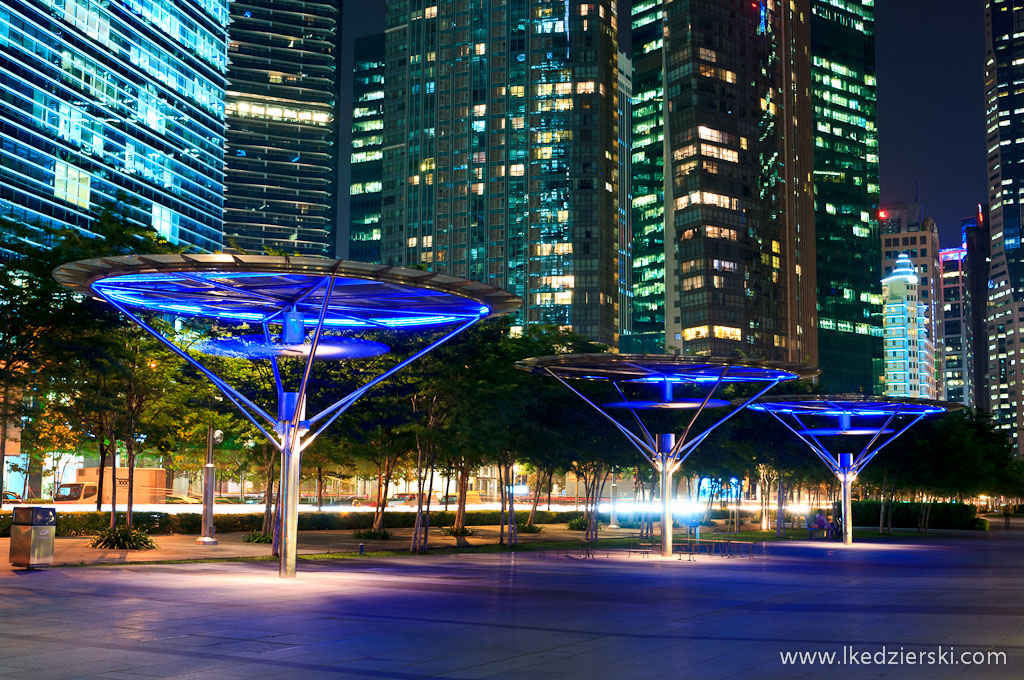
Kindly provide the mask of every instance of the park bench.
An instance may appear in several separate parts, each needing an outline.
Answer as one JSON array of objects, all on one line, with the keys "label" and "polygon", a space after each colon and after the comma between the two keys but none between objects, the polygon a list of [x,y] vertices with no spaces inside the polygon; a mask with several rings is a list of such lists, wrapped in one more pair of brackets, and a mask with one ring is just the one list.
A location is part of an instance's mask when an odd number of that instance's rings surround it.
[{"label": "park bench", "polygon": [[809,532],[809,540],[814,538],[819,531],[822,538],[828,538],[828,532],[827,528],[821,528],[817,526],[817,524],[812,517],[809,516],[805,518],[805,527]]}]

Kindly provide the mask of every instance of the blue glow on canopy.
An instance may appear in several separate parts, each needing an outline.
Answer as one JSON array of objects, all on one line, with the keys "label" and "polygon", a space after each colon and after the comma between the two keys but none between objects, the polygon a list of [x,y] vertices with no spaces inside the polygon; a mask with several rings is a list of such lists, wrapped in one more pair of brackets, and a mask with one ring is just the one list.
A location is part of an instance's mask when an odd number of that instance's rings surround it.
[{"label": "blue glow on canopy", "polygon": [[627,379],[623,382],[657,384],[669,383],[678,384],[711,384],[719,382],[726,383],[759,383],[778,380],[782,381],[797,378],[796,374],[783,370],[757,367],[708,365],[701,366],[685,365],[676,366],[661,365],[649,367],[655,374],[636,378]]},{"label": "blue glow on canopy", "polygon": [[859,417],[889,417],[898,411],[899,416],[915,416],[942,413],[946,411],[944,407],[930,404],[891,402],[852,402],[816,400],[800,401],[763,402],[750,405],[750,409],[781,414],[792,414],[812,416],[840,417],[844,416]]},{"label": "blue glow on canopy", "polygon": [[[198,271],[124,275],[98,280],[92,284],[93,290],[126,306],[155,312],[239,322],[280,324],[282,313],[293,309],[302,314],[304,325],[312,327],[317,323],[329,275],[280,272],[224,271]],[[395,329],[439,326],[462,322],[487,316],[492,310],[479,302],[450,293],[409,284],[336,276],[324,323],[325,328],[344,329]]]}]

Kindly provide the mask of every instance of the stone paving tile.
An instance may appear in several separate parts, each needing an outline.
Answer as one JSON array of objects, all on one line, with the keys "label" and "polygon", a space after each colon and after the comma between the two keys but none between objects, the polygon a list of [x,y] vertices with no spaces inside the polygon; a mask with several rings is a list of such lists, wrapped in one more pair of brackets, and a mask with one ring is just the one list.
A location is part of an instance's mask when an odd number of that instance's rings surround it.
[{"label": "stone paving tile", "polygon": [[[1024,659],[1024,590],[1006,572],[1024,577],[1024,532],[937,539],[931,548],[917,538],[912,550],[894,544],[845,550],[814,544],[772,545],[769,557],[750,561],[713,558],[696,563],[605,558],[584,562],[553,557],[490,554],[300,564],[300,578],[282,582],[271,563],[176,565],[56,569],[0,580],[0,676],[28,680],[72,678],[351,678],[393,680],[426,677],[620,680],[661,677],[854,680],[884,678],[1021,678],[1015,659]],[[779,650],[835,650],[848,643],[869,651],[884,645],[1005,645],[1011,666],[966,669],[954,667],[785,667],[778,659]],[[96,617],[98,602],[119,614],[113,621]]]}]

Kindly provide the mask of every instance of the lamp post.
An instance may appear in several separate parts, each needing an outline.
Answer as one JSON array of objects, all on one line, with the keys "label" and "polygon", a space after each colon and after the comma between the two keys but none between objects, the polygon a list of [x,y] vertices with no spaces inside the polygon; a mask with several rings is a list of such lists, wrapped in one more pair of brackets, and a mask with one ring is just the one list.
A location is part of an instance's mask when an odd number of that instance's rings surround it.
[{"label": "lamp post", "polygon": [[202,533],[195,541],[202,545],[217,545],[218,541],[214,537],[215,531],[213,517],[216,474],[214,459],[214,446],[223,442],[223,431],[215,430],[212,425],[208,425],[207,438],[206,463],[204,467]]}]

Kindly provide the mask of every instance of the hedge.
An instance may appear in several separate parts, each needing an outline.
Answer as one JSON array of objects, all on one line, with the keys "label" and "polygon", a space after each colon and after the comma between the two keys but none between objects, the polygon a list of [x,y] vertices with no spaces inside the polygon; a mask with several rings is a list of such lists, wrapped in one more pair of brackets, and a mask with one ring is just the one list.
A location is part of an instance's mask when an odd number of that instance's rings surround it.
[{"label": "hedge", "polygon": [[[932,503],[928,523],[929,529],[957,529],[962,530],[987,529],[987,522],[984,527],[979,520],[976,506],[963,503]],[[891,526],[895,528],[918,528],[922,503],[908,502],[898,502],[893,504]],[[864,500],[862,501],[852,501],[852,506],[854,526],[879,526],[880,501]],[[889,524],[887,516],[885,524]]]},{"label": "hedge", "polygon": [[[201,513],[170,514],[155,512],[134,512],[134,525],[152,534],[199,534],[201,530]],[[298,530],[353,530],[372,528],[373,512],[343,513],[313,512],[300,512],[298,518]],[[110,512],[57,512],[56,536],[83,536],[96,534],[110,525]],[[262,527],[263,513],[246,514],[223,514],[214,516],[215,529],[218,533],[259,531]],[[412,512],[384,512],[385,528],[410,528],[414,526],[416,514]],[[499,521],[499,510],[466,512],[466,524],[471,526],[496,525]],[[563,523],[580,516],[579,512],[550,512],[538,510],[535,520],[537,524]],[[454,525],[455,512],[430,512],[430,524],[433,528]],[[4,513],[0,518],[0,537],[10,536],[12,514]],[[517,523],[526,524],[529,515],[528,511],[518,511],[516,515]]]}]

